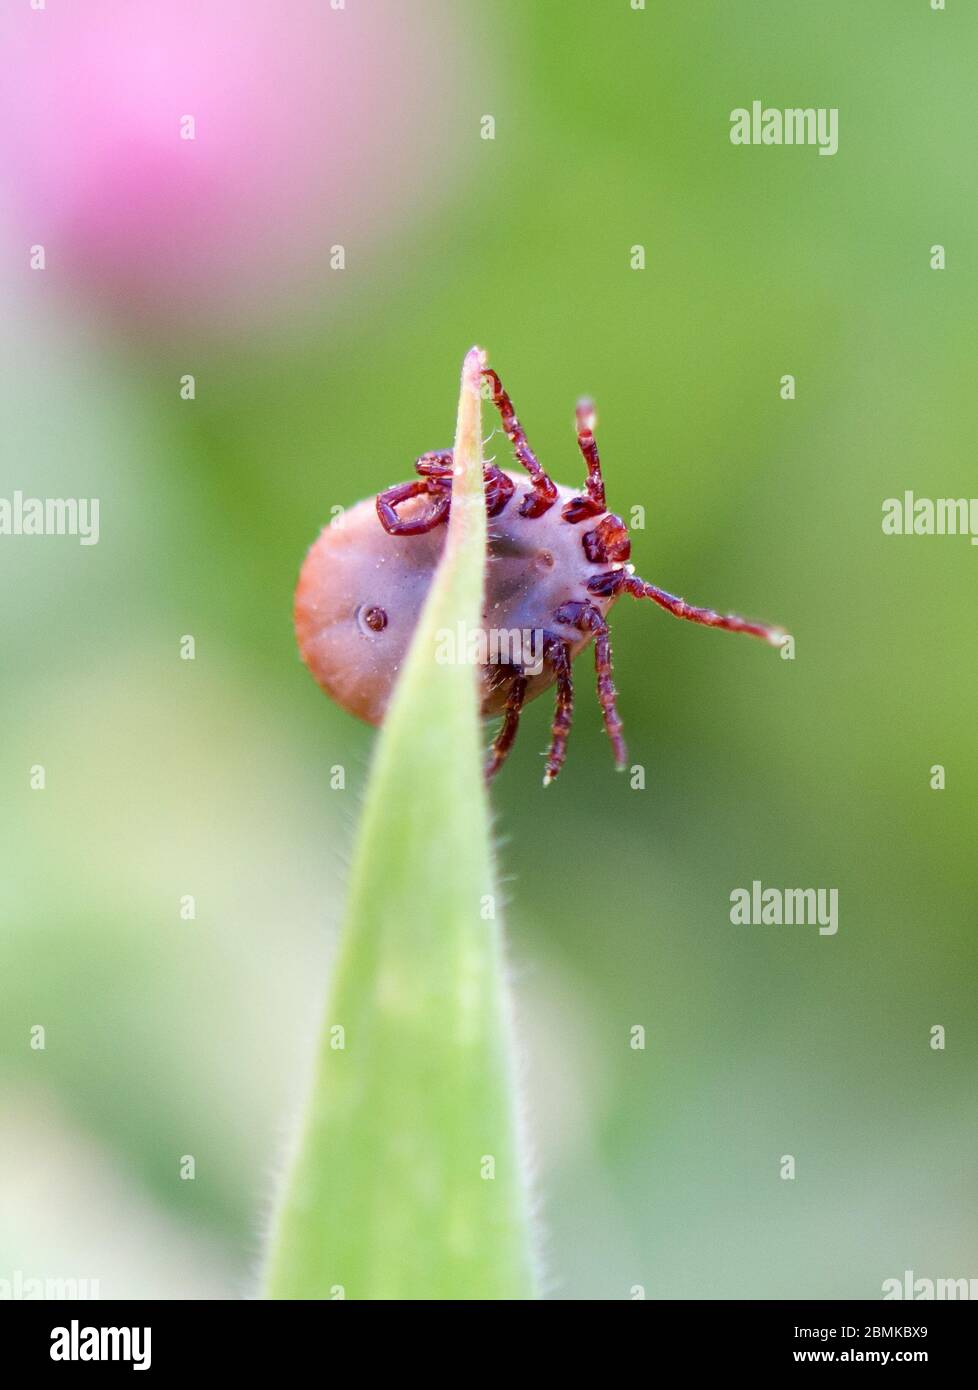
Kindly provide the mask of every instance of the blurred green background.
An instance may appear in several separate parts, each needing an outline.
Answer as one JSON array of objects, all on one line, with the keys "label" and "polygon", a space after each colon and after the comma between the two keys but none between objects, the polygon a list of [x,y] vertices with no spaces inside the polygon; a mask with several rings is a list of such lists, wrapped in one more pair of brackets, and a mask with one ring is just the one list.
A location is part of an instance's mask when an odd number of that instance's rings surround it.
[{"label": "blurred green background", "polygon": [[[315,99],[281,138],[290,176],[266,185],[277,151],[227,140],[190,194],[182,166],[114,155],[110,83],[98,129],[84,132],[85,63],[138,73],[147,45],[122,16],[29,15],[34,24],[82,26],[81,75],[46,137],[59,149],[73,118],[100,158],[59,227],[56,166],[42,199],[10,158],[3,196],[2,493],[101,498],[101,539],[1,537],[4,833],[0,842],[0,1275],[98,1277],[102,1296],[228,1297],[253,1291],[271,1202],[308,1074],[374,732],[334,708],[299,664],[291,629],[291,593],[305,549],[336,507],[410,476],[415,454],[451,443],[459,359],[473,341],[487,346],[544,464],[563,483],[582,476],[571,425],[576,395],[593,393],[611,508],[646,507],[632,556],[641,575],[695,601],[785,624],[797,637],[796,660],[625,601],[612,614],[617,681],[632,761],[646,767],[644,792],[615,775],[584,656],[568,767],[551,789],[539,784],[551,705],[531,705],[510,762],[493,788],[539,1233],[550,1297],[619,1298],[875,1297],[888,1276],[977,1276],[975,563],[966,538],[884,538],[880,503],[890,495],[969,496],[975,491],[977,14],[961,3],[935,14],[926,0],[630,7],[629,1],[381,5],[352,1],[342,15],[299,4],[228,80],[228,110],[279,103],[306,82]],[[838,106],[839,151],[731,146],[728,113],[757,99],[771,106]],[[838,888],[840,931],[730,925],[730,890],[763,884]],[[222,71],[220,4],[210,30],[174,21],[167,141],[192,100],[183,77]],[[342,136],[330,106],[341,24],[370,107]],[[26,89],[51,56],[24,24],[2,36]],[[247,242],[234,274],[211,295],[194,257],[208,237],[214,263]],[[177,257],[159,274],[172,206],[188,212]],[[116,208],[126,221],[126,255],[100,253]],[[211,210],[213,190],[241,183],[248,198]],[[23,121],[4,137],[8,148],[46,136]],[[259,2],[233,21],[245,32],[272,12]],[[26,246],[47,244],[48,269],[29,271]],[[221,112],[200,125],[193,157],[212,140]],[[932,244],[947,247],[947,270],[930,270]],[[797,377],[797,399],[779,398],[782,374]],[[329,790],[335,763],[347,767],[346,791]],[[196,660],[180,660],[181,635],[195,635]],[[196,920],[180,919],[181,895],[196,896]],[[935,763],[947,766],[946,790],[929,788]],[[795,1181],[778,1176],[783,1154],[796,1156]],[[29,767],[41,763],[48,786],[30,790]]]}]

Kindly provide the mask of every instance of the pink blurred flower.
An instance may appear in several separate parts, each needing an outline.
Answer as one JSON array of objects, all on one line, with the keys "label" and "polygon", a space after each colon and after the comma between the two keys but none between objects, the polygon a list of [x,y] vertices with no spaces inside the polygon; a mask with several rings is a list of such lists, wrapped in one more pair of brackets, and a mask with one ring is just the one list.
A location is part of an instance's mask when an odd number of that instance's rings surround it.
[{"label": "pink blurred flower", "polygon": [[[454,46],[448,5],[409,6],[392,0],[351,0],[340,10],[326,0],[91,0],[81,4],[51,0],[37,12],[24,2],[4,5],[0,25],[4,78],[0,95],[0,157],[3,161],[5,240],[24,245],[44,244],[49,271],[135,312],[183,316],[191,309],[261,305],[299,286],[321,290],[329,274],[329,247],[342,244],[351,267],[369,240],[393,235],[450,165],[452,93],[439,54]],[[192,115],[196,139],[181,139],[181,119]]]}]

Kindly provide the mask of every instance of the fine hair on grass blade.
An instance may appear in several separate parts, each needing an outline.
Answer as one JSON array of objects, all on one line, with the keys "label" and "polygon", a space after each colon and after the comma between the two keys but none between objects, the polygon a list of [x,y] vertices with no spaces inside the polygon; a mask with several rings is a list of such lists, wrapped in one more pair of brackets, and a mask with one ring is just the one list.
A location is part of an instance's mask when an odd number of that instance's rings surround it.
[{"label": "fine hair on grass blade", "polygon": [[483,778],[477,666],[436,660],[439,632],[481,627],[487,529],[482,460],[480,372],[486,356],[473,347],[463,364],[455,446],[451,509],[445,546],[377,743],[354,854],[348,902],[300,1144],[280,1202],[268,1262],[266,1293],[272,1298],[433,1299],[522,1299],[536,1296],[525,1181],[519,1153],[512,1039],[487,795]]}]

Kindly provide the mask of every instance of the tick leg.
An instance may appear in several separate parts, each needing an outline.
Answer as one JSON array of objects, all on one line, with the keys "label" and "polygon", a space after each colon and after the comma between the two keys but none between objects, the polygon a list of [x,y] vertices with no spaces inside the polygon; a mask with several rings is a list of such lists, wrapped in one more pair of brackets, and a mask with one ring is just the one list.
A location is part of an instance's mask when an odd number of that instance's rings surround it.
[{"label": "tick leg", "polygon": [[602,618],[600,627],[595,630],[595,661],[598,697],[603,716],[605,728],[612,745],[617,769],[624,770],[627,760],[627,752],[622,734],[623,724],[617,710],[616,699],[617,694],[612,677],[612,655],[609,630]]},{"label": "tick leg", "polygon": [[617,710],[617,694],[613,680],[613,667],[609,628],[598,609],[589,603],[576,601],[563,605],[554,615],[556,621],[576,626],[579,631],[593,633],[595,644],[595,663],[597,679],[597,691],[605,728],[613,749],[617,768],[621,771],[626,766],[627,752],[622,734],[623,724]]},{"label": "tick leg", "polygon": [[415,460],[415,470],[421,477],[451,478],[453,472],[453,453],[451,449],[426,452]]},{"label": "tick leg", "polygon": [[504,762],[516,737],[528,681],[524,675],[518,673],[513,677],[507,696],[504,719],[490,750],[489,756],[485,769],[485,777],[488,782],[495,776]]},{"label": "tick leg", "polygon": [[675,596],[631,574],[626,569],[604,575],[598,575],[587,586],[595,593],[627,593],[638,598],[648,598],[678,618],[727,631],[742,633],[763,639],[775,646],[781,646],[786,634],[783,629],[746,620],[736,615],[719,613],[711,609],[690,605],[683,598]]},{"label": "tick leg", "polygon": [[595,414],[594,402],[587,398],[583,398],[577,402],[576,414],[577,439],[579,448],[587,467],[586,491],[589,498],[602,513],[606,510],[605,490],[597,446],[594,436]]},{"label": "tick leg", "polygon": [[484,467],[485,493],[488,517],[495,517],[506,507],[515,490],[515,486],[511,478],[502,470],[487,463]]},{"label": "tick leg", "polygon": [[558,495],[556,486],[539,463],[529,445],[522,427],[516,415],[511,401],[494,369],[484,368],[482,374],[490,385],[492,402],[499,412],[504,430],[513,447],[517,459],[530,476],[532,487],[524,496],[519,509],[521,516],[535,517],[544,513],[554,504]]},{"label": "tick leg", "polygon": [[[377,496],[376,503],[377,514],[385,530],[392,535],[417,535],[426,533],[448,518],[450,504],[450,490],[446,490],[437,480],[422,479],[393,486]],[[396,508],[407,499],[427,494],[432,498],[431,505],[419,515],[408,521],[400,520]]]},{"label": "tick leg", "polygon": [[[514,482],[504,471],[490,464],[484,464],[484,477],[487,512],[490,517],[494,517],[505,508],[515,490]],[[415,460],[415,470],[421,477],[442,480],[450,480],[454,473],[453,450],[440,450],[427,452]]]},{"label": "tick leg", "polygon": [[594,402],[587,398],[583,398],[577,403],[576,414],[577,442],[587,467],[587,475],[584,495],[571,498],[564,504],[561,514],[563,519],[573,524],[601,515],[607,510],[604,484],[597,447],[593,432],[595,420]]},{"label": "tick leg", "polygon": [[558,638],[550,636],[545,639],[545,652],[551,661],[556,678],[556,700],[551,732],[551,740],[545,768],[543,783],[546,787],[558,776],[565,759],[567,738],[571,727],[573,711],[573,691],[570,656],[567,645]]}]

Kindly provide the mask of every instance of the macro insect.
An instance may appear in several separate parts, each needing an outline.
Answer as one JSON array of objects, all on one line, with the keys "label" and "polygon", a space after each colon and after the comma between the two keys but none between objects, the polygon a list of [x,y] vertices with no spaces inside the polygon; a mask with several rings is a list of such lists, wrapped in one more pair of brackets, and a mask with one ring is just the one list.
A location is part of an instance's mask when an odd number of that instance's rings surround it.
[{"label": "macro insect", "polygon": [[[627,764],[613,677],[608,611],[621,595],[651,600],[676,617],[722,630],[744,633],[780,646],[786,634],[779,629],[693,605],[636,576],[630,561],[631,541],[623,519],[608,510],[590,400],[580,400],[576,412],[577,443],[587,471],[583,492],[554,483],[538,461],[496,372],[488,367],[481,371],[522,473],[484,465],[489,538],[483,623],[486,634],[503,631],[539,634],[542,660],[487,661],[480,668],[483,716],[503,716],[485,765],[488,779],[500,769],[514,741],[523,705],[553,685],[557,690],[543,784],[553,781],[564,763],[573,710],[572,660],[589,644],[594,643],[598,701],[619,770]],[[452,450],[425,452],[415,462],[416,477],[355,505],[323,530],[307,554],[295,591],[294,621],[301,656],[317,681],[344,709],[371,724],[380,724],[441,553],[451,504]]]}]

